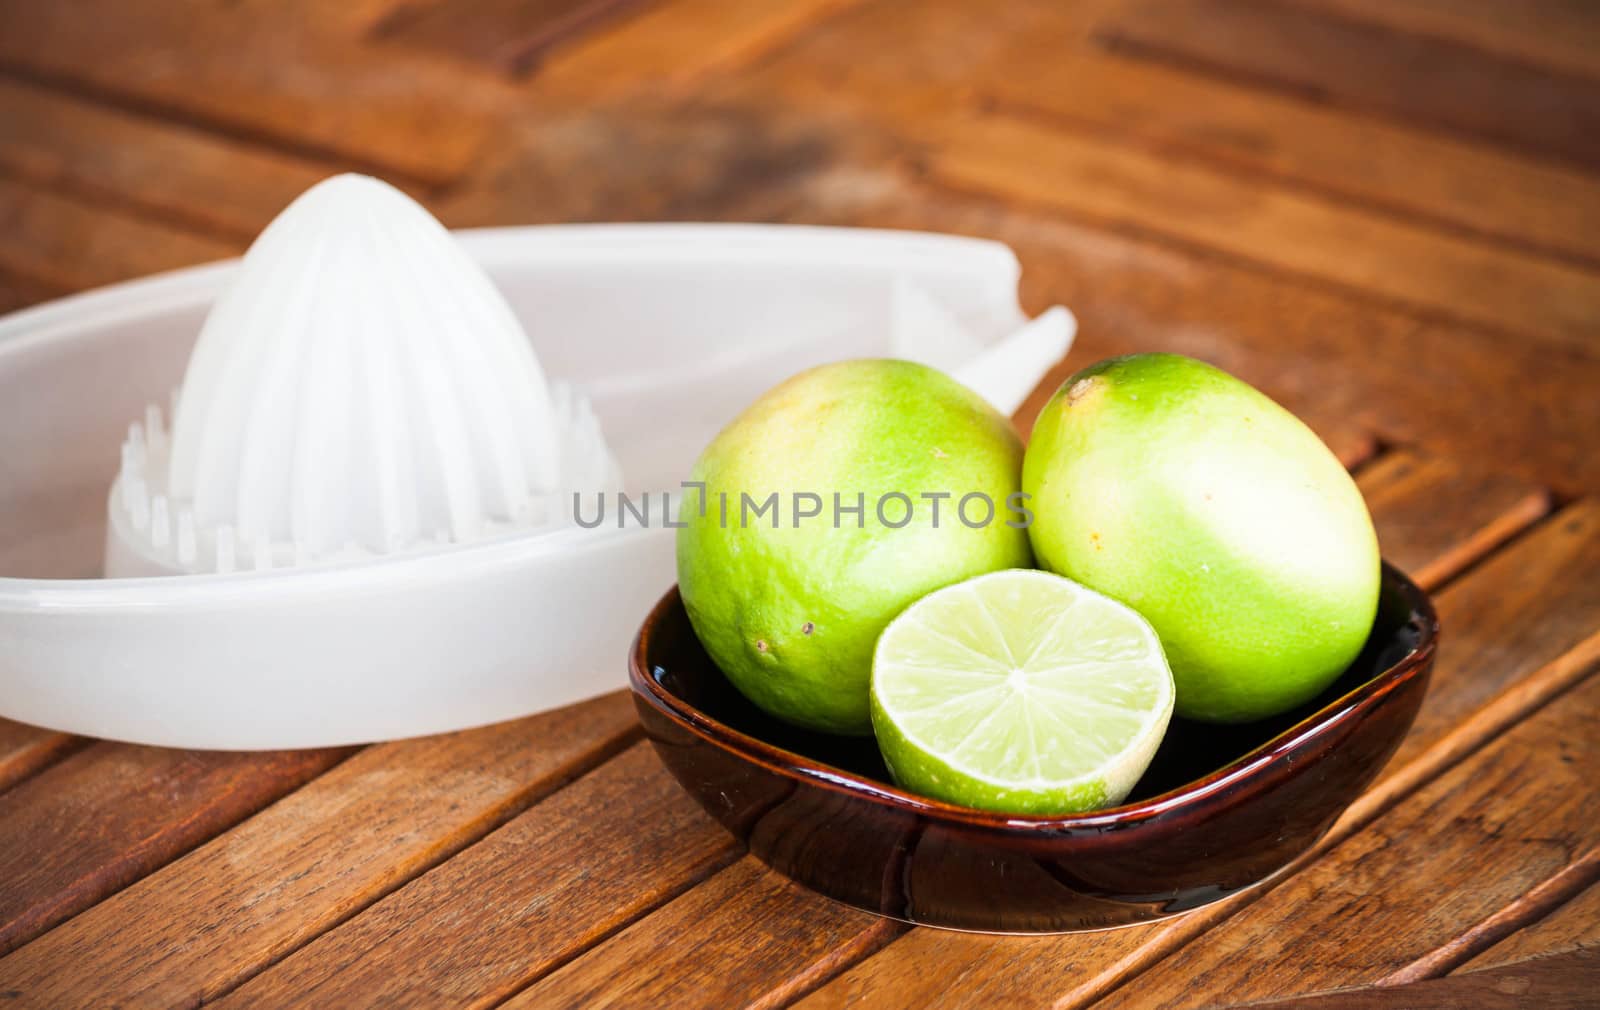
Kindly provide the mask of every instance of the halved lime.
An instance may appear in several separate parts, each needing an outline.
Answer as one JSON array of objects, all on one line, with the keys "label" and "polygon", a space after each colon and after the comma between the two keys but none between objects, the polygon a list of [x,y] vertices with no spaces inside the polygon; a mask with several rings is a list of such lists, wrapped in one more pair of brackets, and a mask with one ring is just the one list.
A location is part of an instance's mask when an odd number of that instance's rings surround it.
[{"label": "halved lime", "polygon": [[894,780],[910,791],[961,805],[1020,814],[1056,814],[1091,810],[1123,801],[1148,766],[1166,730],[1174,705],[1173,679],[1158,638],[1148,622],[1129,607],[1060,576],[1034,570],[1010,570],[981,575],[934,592],[910,606],[887,627],[877,642],[872,675],[871,715],[879,746]]}]

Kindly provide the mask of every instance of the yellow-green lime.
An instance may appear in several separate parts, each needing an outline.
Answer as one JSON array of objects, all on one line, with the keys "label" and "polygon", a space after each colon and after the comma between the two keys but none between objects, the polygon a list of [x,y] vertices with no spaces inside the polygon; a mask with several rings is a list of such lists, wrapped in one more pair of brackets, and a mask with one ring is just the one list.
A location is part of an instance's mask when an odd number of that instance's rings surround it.
[{"label": "yellow-green lime", "polygon": [[871,732],[868,698],[873,646],[884,627],[905,607],[930,591],[983,572],[1032,564],[1021,514],[1007,509],[1020,490],[1022,444],[1009,421],[973,392],[935,369],[900,360],[854,360],[803,371],[766,393],[714,439],[695,465],[692,480],[705,486],[686,495],[676,544],[680,591],[693,628],[708,654],[736,688],[764,711],[801,726],[832,733],[863,735]]},{"label": "yellow-green lime", "polygon": [[912,605],[889,625],[878,641],[873,665],[872,718],[880,749],[895,781],[910,791],[962,805],[1010,813],[1043,815],[1087,811],[1122,802],[1146,770],[1163,737],[1174,707],[1174,683],[1155,630],[1131,608],[1062,577],[1041,571],[1013,570],[982,575],[938,591]]},{"label": "yellow-green lime", "polygon": [[1232,723],[1268,717],[1307,701],[1326,688],[1359,653],[1371,629],[1378,603],[1380,564],[1376,535],[1362,496],[1346,470],[1311,430],[1266,395],[1211,365],[1174,354],[1141,354],[1101,361],[1068,379],[1035,421],[1023,479],[1035,517],[1029,532],[1040,564],[1136,608],[1158,630],[1176,680],[1178,716]]}]

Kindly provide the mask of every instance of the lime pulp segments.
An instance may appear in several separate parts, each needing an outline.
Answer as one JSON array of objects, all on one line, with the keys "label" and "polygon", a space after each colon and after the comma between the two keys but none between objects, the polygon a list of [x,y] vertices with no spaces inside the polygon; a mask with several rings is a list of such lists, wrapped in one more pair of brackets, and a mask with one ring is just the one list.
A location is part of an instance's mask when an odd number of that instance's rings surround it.
[{"label": "lime pulp segments", "polygon": [[1167,728],[1174,706],[1174,681],[1155,631],[1136,611],[1059,575],[1020,568],[981,575],[931,593],[908,608],[886,628],[875,647],[870,710],[880,748],[894,780],[910,791],[965,806],[1021,814],[1056,814],[1091,810],[1121,802],[1146,770]]}]

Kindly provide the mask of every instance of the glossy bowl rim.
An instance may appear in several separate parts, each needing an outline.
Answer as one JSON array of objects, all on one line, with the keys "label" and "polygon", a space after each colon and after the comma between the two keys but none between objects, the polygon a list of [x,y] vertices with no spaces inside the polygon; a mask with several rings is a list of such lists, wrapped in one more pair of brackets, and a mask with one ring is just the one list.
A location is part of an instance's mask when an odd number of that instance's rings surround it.
[{"label": "glossy bowl rim", "polygon": [[654,606],[634,638],[629,654],[629,679],[632,692],[680,727],[723,751],[787,779],[866,800],[892,810],[958,827],[1049,832],[1129,827],[1158,817],[1170,810],[1208,798],[1254,776],[1280,758],[1369,709],[1405,683],[1430,669],[1439,637],[1439,620],[1430,595],[1397,567],[1382,562],[1382,584],[1398,591],[1410,607],[1409,623],[1421,622],[1421,637],[1414,647],[1392,665],[1235,760],[1193,781],[1146,799],[1081,814],[1033,816],[986,811],[916,795],[889,783],[878,782],[763,741],[716,720],[665,689],[652,676],[643,661],[653,633],[672,607],[681,603],[676,583]]}]

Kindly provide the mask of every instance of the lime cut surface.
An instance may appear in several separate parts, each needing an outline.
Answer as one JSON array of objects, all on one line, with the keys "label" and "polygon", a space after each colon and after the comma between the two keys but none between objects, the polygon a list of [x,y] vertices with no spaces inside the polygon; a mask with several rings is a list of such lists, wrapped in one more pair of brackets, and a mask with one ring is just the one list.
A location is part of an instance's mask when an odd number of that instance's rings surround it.
[{"label": "lime cut surface", "polygon": [[1131,608],[1058,575],[1033,570],[1009,570],[982,575],[934,592],[909,607],[886,628],[875,647],[870,711],[880,748],[894,780],[912,792],[967,806],[1024,815],[1090,811],[1123,801],[1148,766],[1168,726],[1174,703],[1173,679],[1158,638],[1149,624]]}]

